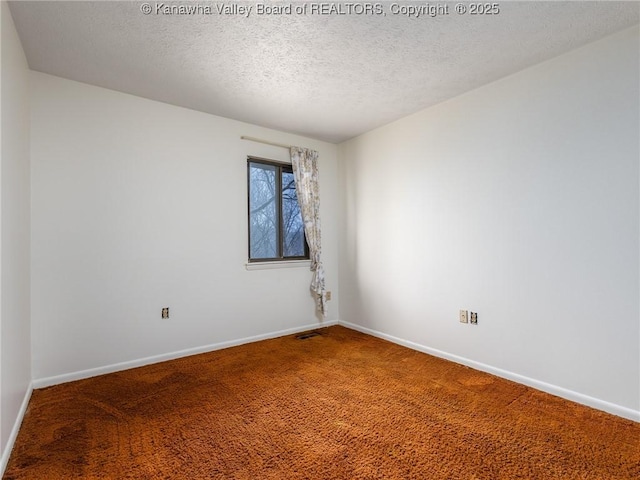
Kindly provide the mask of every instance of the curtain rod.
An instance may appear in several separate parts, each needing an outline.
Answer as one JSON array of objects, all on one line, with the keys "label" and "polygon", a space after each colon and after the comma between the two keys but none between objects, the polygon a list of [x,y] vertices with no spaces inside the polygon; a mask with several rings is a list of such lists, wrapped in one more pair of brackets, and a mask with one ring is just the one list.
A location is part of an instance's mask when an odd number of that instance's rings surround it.
[{"label": "curtain rod", "polygon": [[272,142],[248,136],[241,136],[240,138],[244,140],[260,143],[273,146],[289,149],[291,148],[291,145],[288,145],[280,143]]}]

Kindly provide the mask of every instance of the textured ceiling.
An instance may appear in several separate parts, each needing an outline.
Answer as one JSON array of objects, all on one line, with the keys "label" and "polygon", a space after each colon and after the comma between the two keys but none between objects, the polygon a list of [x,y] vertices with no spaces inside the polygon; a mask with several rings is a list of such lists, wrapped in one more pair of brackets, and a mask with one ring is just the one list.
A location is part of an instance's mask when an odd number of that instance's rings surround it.
[{"label": "textured ceiling", "polygon": [[[500,2],[498,15],[458,15],[454,10],[455,3],[439,2],[431,5],[449,5],[449,15],[413,17],[392,13],[391,2],[382,2],[383,15],[311,14],[309,2],[307,15],[258,15],[256,2],[151,2],[152,14],[141,14],[142,2],[20,1],[9,4],[31,69],[143,97],[332,142],[340,142],[411,113],[440,102],[640,22],[639,2],[580,1],[562,2]],[[156,10],[161,5],[208,5],[213,14],[168,15]],[[217,14],[218,6],[252,6],[251,15]],[[286,6],[287,1],[261,3]],[[396,2],[404,6],[415,2]]]}]

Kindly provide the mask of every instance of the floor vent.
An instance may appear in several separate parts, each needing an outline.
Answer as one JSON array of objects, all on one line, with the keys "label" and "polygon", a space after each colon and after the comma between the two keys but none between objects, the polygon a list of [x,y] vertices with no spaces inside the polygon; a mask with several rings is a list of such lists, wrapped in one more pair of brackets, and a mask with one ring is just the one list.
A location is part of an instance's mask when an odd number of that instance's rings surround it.
[{"label": "floor vent", "polygon": [[313,332],[307,332],[296,335],[296,339],[300,340],[304,340],[317,336],[321,336],[322,334],[316,331],[311,331]]}]

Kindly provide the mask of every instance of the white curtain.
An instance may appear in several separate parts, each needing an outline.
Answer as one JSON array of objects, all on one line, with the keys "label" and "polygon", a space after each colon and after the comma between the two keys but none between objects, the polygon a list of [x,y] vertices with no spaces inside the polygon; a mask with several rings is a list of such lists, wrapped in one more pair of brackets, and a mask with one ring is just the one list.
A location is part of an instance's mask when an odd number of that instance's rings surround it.
[{"label": "white curtain", "polygon": [[311,263],[310,269],[313,273],[310,289],[315,299],[318,312],[324,317],[326,316],[326,297],[324,271],[321,259],[321,227],[319,213],[319,195],[317,162],[318,152],[309,149],[298,147],[291,147],[290,154],[296,186],[297,196],[304,224],[306,238],[309,248]]}]

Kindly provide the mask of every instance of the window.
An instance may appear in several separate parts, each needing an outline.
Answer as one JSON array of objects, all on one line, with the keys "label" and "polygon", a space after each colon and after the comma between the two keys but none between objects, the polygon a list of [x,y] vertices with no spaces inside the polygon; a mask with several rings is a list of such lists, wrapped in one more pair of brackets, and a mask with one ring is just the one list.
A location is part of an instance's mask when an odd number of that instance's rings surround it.
[{"label": "window", "polygon": [[291,165],[283,164],[271,161],[249,157],[248,161],[249,225],[249,262],[309,259],[308,248],[304,234],[304,227],[297,199],[295,181]]}]

